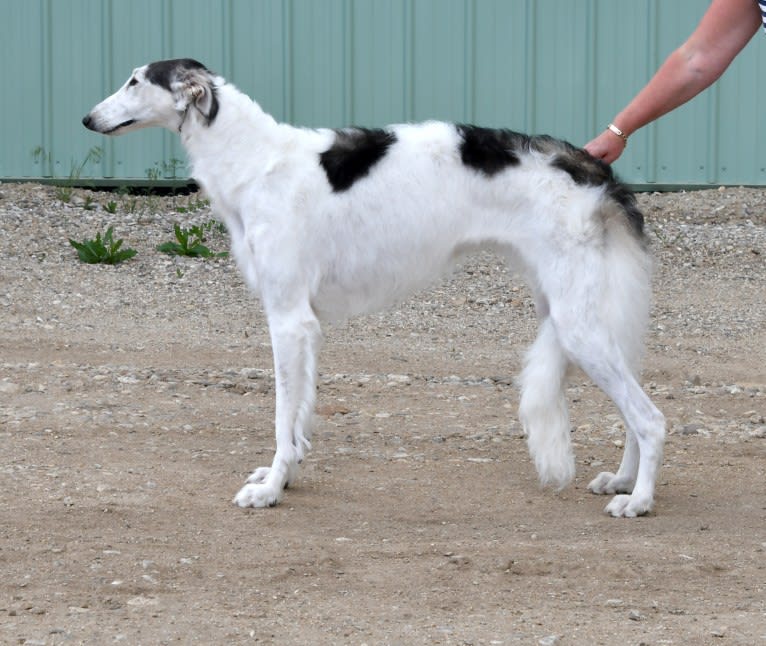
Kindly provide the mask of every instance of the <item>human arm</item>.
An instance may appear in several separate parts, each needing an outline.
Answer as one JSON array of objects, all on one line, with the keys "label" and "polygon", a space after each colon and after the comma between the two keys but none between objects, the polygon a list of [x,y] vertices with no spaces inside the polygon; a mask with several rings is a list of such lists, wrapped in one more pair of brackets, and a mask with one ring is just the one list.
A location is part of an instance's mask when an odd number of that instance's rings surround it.
[{"label": "human arm", "polygon": [[[762,23],[759,7],[755,0],[713,0],[692,35],[668,57],[648,83],[614,119],[613,124],[627,136],[645,125],[685,103],[715,82],[749,41]],[[606,130],[584,146],[591,155],[608,163],[615,161],[623,152],[626,142],[612,131]]]}]

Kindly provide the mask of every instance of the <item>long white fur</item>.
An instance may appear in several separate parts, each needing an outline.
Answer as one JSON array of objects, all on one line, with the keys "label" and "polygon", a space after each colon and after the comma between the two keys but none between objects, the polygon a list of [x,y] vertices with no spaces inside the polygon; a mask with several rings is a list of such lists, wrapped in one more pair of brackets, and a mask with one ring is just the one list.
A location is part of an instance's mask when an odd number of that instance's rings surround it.
[{"label": "long white fur", "polygon": [[[322,320],[336,320],[390,306],[451,271],[460,255],[478,248],[491,248],[505,256],[526,279],[537,301],[541,332],[529,351],[521,377],[520,415],[528,437],[529,448],[542,482],[562,488],[572,480],[575,469],[565,391],[565,374],[571,362],[580,366],[616,403],[628,427],[625,454],[617,474],[601,473],[588,486],[594,493],[617,494],[605,509],[613,516],[637,516],[651,511],[664,438],[664,420],[636,380],[649,304],[650,263],[646,251],[620,209],[601,187],[576,184],[567,173],[551,166],[551,154],[532,150],[521,155],[521,163],[490,177],[466,166],[460,158],[460,136],[454,125],[439,122],[390,126],[397,140],[369,173],[344,192],[334,191],[317,159],[336,140],[334,131],[297,128],[278,123],[232,85],[204,70],[180,74],[170,90],[147,80],[145,65],[118,91],[93,108],[84,121],[93,130],[114,135],[155,124],[179,132],[194,174],[229,230],[234,258],[252,290],[259,295],[267,316],[273,348],[276,385],[276,452],[271,466],[256,469],[233,500],[243,508],[275,505],[294,478],[310,444]],[[214,97],[220,109],[211,121],[209,111]]]}]

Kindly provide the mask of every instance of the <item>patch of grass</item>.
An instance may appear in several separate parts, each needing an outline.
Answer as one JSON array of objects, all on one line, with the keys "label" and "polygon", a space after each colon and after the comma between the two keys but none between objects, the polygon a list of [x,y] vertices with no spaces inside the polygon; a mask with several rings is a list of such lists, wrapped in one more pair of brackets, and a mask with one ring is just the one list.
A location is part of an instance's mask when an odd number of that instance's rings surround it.
[{"label": "patch of grass", "polygon": [[137,251],[133,249],[121,249],[124,240],[120,239],[115,241],[113,237],[113,227],[109,227],[102,238],[100,231],[97,233],[95,239],[85,240],[79,242],[70,238],[69,242],[76,249],[79,258],[82,262],[90,264],[106,264],[115,265],[128,259],[136,255]]},{"label": "patch of grass", "polygon": [[130,214],[135,214],[138,210],[138,199],[134,196],[129,196],[126,200],[124,205],[127,213]]},{"label": "patch of grass", "polygon": [[[75,184],[79,182],[82,173],[86,165],[90,163],[97,163],[101,160],[103,153],[103,148],[96,146],[90,149],[84,159],[79,163],[72,161],[70,167],[70,173],[68,178],[62,180],[56,184],[56,197],[62,202],[67,203],[71,202]],[[38,146],[31,152],[36,163],[42,163],[48,166],[52,166],[52,155],[41,146]],[[86,201],[85,209],[93,209],[92,202]]]},{"label": "patch of grass", "polygon": [[178,256],[207,258],[218,257],[224,257],[228,256],[228,252],[213,252],[204,244],[207,240],[206,233],[211,231],[216,223],[212,221],[202,225],[196,225],[188,228],[183,228],[176,222],[174,226],[174,230],[176,241],[172,241],[161,244],[156,248],[162,252]]},{"label": "patch of grass", "polygon": [[190,195],[187,200],[186,206],[177,206],[176,209],[178,213],[186,214],[187,213],[193,213],[197,211],[205,208],[209,206],[209,201],[206,199],[194,198]]},{"label": "patch of grass", "polygon": [[162,178],[177,179],[179,169],[182,169],[186,166],[184,160],[176,158],[171,158],[169,161],[155,162],[152,167],[145,169],[145,174],[150,181],[156,181]]}]

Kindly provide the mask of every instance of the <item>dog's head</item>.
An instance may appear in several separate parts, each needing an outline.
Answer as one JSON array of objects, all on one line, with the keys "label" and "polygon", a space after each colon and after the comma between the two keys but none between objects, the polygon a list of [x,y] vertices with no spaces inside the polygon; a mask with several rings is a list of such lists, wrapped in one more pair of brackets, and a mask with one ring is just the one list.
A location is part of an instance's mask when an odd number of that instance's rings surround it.
[{"label": "dog's head", "polygon": [[222,81],[202,64],[192,59],[174,59],[152,63],[134,70],[131,76],[119,90],[94,107],[83,119],[83,124],[90,129],[103,134],[116,135],[151,126],[159,126],[174,130],[179,130],[191,111],[200,116],[204,124],[209,125],[216,117],[218,110],[216,88]]}]

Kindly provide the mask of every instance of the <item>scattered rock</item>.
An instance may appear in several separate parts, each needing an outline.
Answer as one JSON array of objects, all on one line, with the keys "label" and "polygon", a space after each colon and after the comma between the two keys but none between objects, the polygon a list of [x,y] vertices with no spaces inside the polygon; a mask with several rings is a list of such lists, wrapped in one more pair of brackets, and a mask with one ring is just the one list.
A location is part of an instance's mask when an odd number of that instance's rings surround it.
[{"label": "scattered rock", "polygon": [[680,431],[681,435],[698,435],[704,428],[703,424],[694,423],[690,424],[687,424],[682,427]]}]

